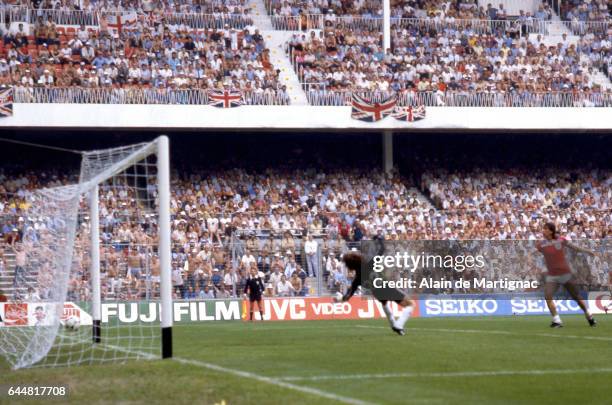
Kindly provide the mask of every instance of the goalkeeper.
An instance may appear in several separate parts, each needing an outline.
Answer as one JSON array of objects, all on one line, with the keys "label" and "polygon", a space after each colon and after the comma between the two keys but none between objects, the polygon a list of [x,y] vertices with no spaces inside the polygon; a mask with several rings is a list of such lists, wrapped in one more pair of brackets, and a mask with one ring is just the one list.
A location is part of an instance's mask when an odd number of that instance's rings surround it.
[{"label": "goalkeeper", "polygon": [[[381,302],[383,309],[393,331],[401,336],[405,335],[404,326],[413,311],[413,302],[402,292],[396,289],[384,290],[384,297],[381,296],[382,290],[374,288],[372,291],[376,299]],[[363,254],[353,251],[343,255],[342,260],[348,269],[355,272],[355,276],[350,287],[346,293],[342,298],[342,302],[348,301],[355,293],[358,288],[362,283],[361,270],[362,266]],[[394,320],[389,301],[394,301],[403,309],[398,319]]]}]

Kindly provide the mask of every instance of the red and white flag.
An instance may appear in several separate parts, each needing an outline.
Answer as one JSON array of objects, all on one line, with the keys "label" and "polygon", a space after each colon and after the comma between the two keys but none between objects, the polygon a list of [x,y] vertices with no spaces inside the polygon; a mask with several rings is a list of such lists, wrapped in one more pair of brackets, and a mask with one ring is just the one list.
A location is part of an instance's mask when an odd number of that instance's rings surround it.
[{"label": "red and white flag", "polygon": [[131,12],[126,12],[114,14],[109,14],[99,19],[100,23],[100,31],[107,31],[115,37],[119,36],[123,30],[128,29],[135,25],[137,21],[138,17],[135,11],[129,11]]}]

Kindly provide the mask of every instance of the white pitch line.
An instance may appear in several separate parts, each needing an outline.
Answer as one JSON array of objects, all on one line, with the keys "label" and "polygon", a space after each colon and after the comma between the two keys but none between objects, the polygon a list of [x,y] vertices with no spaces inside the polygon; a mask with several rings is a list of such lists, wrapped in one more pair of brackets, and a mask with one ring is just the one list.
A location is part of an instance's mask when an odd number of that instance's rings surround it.
[{"label": "white pitch line", "polygon": [[172,359],[182,364],[186,364],[193,365],[236,376],[255,380],[280,387],[313,395],[352,405],[369,405],[372,403],[344,396],[339,395],[313,388],[309,387],[292,384],[281,380],[280,378],[274,378],[262,376],[249,372],[225,367],[197,360],[191,360],[179,358],[174,358]]},{"label": "white pitch line", "polygon": [[[506,335],[519,336],[524,336],[524,334],[498,330],[488,330],[456,329],[434,328],[425,328],[417,327],[413,328],[409,327],[405,329],[408,333],[410,330],[421,331],[432,331],[454,333],[463,333],[486,334]],[[557,338],[579,339],[603,341],[612,341],[612,337],[589,336],[553,334],[551,333],[534,333],[529,336],[535,336]],[[382,326],[360,325],[356,325],[357,328],[374,329],[388,329],[390,328]]]},{"label": "white pitch line", "polygon": [[592,369],[531,370],[504,370],[482,371],[448,372],[416,373],[390,373],[368,374],[329,375],[309,376],[298,376],[278,377],[278,379],[285,381],[311,381],[334,380],[369,379],[400,378],[441,378],[464,377],[512,376],[527,375],[554,375],[592,373],[612,373],[612,368],[596,368]]},{"label": "white pitch line", "polygon": [[[292,384],[288,382],[282,381],[278,378],[274,378],[262,376],[249,372],[225,367],[202,361],[185,359],[173,356],[172,360],[184,364],[193,365],[215,371],[255,380],[280,387],[313,395],[352,405],[373,405],[373,403],[335,394],[314,388]],[[150,359],[160,359],[148,353],[126,349],[113,345],[103,344],[104,346],[109,347],[115,350],[133,354],[137,354]]]}]

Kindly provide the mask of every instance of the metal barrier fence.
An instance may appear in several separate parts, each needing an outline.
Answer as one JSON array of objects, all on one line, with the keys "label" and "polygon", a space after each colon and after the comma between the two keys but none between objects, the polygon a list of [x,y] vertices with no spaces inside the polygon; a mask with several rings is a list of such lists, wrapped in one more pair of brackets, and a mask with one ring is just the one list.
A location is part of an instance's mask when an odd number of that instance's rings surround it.
[{"label": "metal barrier fence", "polygon": [[302,31],[310,29],[315,29],[315,27],[309,25],[307,19],[297,16],[275,15],[271,15],[270,19],[272,26],[275,30],[292,31]]},{"label": "metal barrier fence", "polygon": [[[303,280],[302,290],[292,295],[322,295],[330,291],[328,283],[329,272],[325,268],[325,259],[330,253],[338,256],[346,250],[332,248],[330,252],[325,241],[325,234],[315,235],[312,239],[316,245],[316,253],[307,255],[305,247],[307,240],[302,229],[292,231],[286,230],[281,233],[258,229],[260,230],[238,230],[231,237],[227,250],[234,268],[239,268],[241,260],[246,256],[253,255],[259,271],[264,273],[267,283],[267,288],[273,287],[270,279],[276,267],[280,270],[279,274],[286,274],[288,281],[290,278],[288,273],[295,271],[299,273],[303,270],[302,274]],[[269,291],[276,295],[276,291]]]},{"label": "metal barrier fence", "polygon": [[[21,22],[35,24],[40,16],[45,22],[50,18],[57,25],[72,25],[99,26],[103,16],[123,14],[119,12],[109,12],[101,13],[88,11],[72,10],[42,9],[35,9],[13,6],[1,9],[0,14],[2,21]],[[232,28],[241,29],[254,24],[254,18],[247,14],[220,13],[216,14],[196,13],[168,13],[154,18],[161,18],[168,24],[182,24],[195,29],[222,29],[227,25]],[[139,19],[144,22],[148,21],[152,22],[151,17],[147,14],[139,14]]]},{"label": "metal barrier fence", "polygon": [[[399,106],[413,106],[422,105],[434,107],[612,107],[612,93],[573,92],[521,93],[487,93],[463,92],[420,92],[406,91],[395,94]],[[316,83],[307,83],[304,85],[309,104],[319,106],[341,106],[350,105],[353,92],[349,91],[324,90]],[[394,94],[390,92],[377,92],[359,91],[358,95],[376,102]]]},{"label": "metal barrier fence", "polygon": [[519,22],[514,20],[493,20],[467,19],[441,20],[417,18],[391,18],[391,28],[404,29],[418,29],[430,31],[433,30],[437,31],[450,30],[466,30],[478,34],[487,34],[499,32],[509,32],[511,31],[520,32],[521,26]]},{"label": "metal barrier fence", "polygon": [[[359,91],[358,95],[376,102],[393,95],[397,96],[398,106],[422,105],[436,107],[612,107],[612,93],[577,92],[521,93],[430,92],[418,92],[408,91],[397,93]],[[208,105],[208,95],[206,89],[164,89],[142,88],[101,88],[55,87],[48,88],[15,86],[14,91],[14,99],[16,103],[61,103],[84,104],[157,104]],[[309,103],[315,106],[345,106],[351,104],[352,91],[323,90],[325,84],[307,83],[304,85]],[[242,94],[244,103],[248,105],[289,105],[289,97],[279,94],[247,92]]]},{"label": "metal barrier fence", "polygon": [[[498,32],[515,32],[525,34],[559,35],[563,33],[571,35],[583,35],[587,33],[605,34],[612,26],[612,21],[551,21],[535,20],[521,21],[517,19],[497,20],[469,19],[437,20],[426,18],[391,18],[391,28],[414,28],[428,30],[469,30],[477,34],[486,34]],[[270,15],[273,28],[277,30],[300,31],[333,27],[360,30],[381,31],[383,27],[383,19],[379,17],[345,16],[332,16],[320,14],[305,14],[297,16]],[[5,6],[0,9],[0,17],[2,21],[35,23],[40,15],[45,22],[49,17],[56,25],[77,25],[98,26],[101,15],[97,12],[74,10],[34,9],[22,6]],[[232,28],[242,29],[257,22],[261,17],[245,14],[221,13],[169,13],[160,15],[168,24],[183,24],[196,29],[220,29],[227,25]],[[150,15],[140,13],[139,18],[143,21],[149,20]],[[116,12],[106,12],[105,15],[120,14]],[[268,11],[272,11],[268,2]]]},{"label": "metal barrier fence", "polygon": [[[338,291],[344,293],[349,286],[346,269],[341,263],[341,255],[353,249],[359,249],[360,243],[336,237],[331,237],[324,232],[312,233],[312,240],[316,245],[316,253],[311,255],[307,254],[305,246],[307,239],[306,229],[285,230],[281,232],[274,232],[270,230],[244,230],[235,231],[226,247],[234,268],[238,268],[241,259],[247,252],[255,257],[258,269],[265,274],[268,282],[276,266],[275,262],[282,262],[285,266],[289,263],[290,271],[294,269],[298,272],[303,269],[304,284],[302,291],[293,295],[310,296],[318,296],[332,294]],[[335,274],[334,269],[339,270],[342,274]]]},{"label": "metal barrier fence", "polygon": [[99,20],[98,13],[88,12],[90,11],[72,10],[40,9],[35,9],[31,10],[28,10],[27,18],[26,22],[33,24],[37,22],[37,21],[40,16],[45,23],[50,18],[57,25],[74,25],[97,26],[99,25]]},{"label": "metal barrier fence", "polygon": [[230,14],[226,13],[220,14],[181,13],[180,13],[175,13],[164,16],[165,21],[170,24],[183,24],[196,29],[223,29],[226,25],[232,28],[243,29],[249,25],[253,25],[254,21],[251,16],[243,14]]},{"label": "metal barrier fence", "polygon": [[[194,105],[208,105],[208,95],[206,89],[173,89],[167,88],[163,89],[151,88],[92,88],[70,87],[54,87],[48,88],[15,86],[14,91],[14,102],[19,103],[62,103],[85,104],[171,104]],[[243,102],[248,105],[289,105],[289,98],[279,94],[248,92],[243,92]]]},{"label": "metal barrier fence", "polygon": [[1,13],[2,22],[29,22],[30,9],[25,7],[17,6],[5,6],[0,9]]},{"label": "metal barrier fence", "polygon": [[[561,92],[539,93],[480,93],[458,92],[404,92],[396,94],[400,106],[419,105],[445,107],[612,107],[612,93]],[[63,88],[35,88],[19,86],[15,88],[14,99],[16,103],[63,103],[86,104],[159,104],[204,105],[208,104],[208,96],[205,89],[184,89],[116,88],[81,88],[77,87]],[[315,89],[306,83],[306,93],[309,103],[318,106],[339,106],[350,105],[353,92]],[[289,105],[289,99],[281,94],[243,93],[243,99],[246,105]],[[375,101],[384,99],[393,94],[389,92],[365,92],[357,92],[362,97]]]},{"label": "metal barrier fence", "polygon": [[579,35],[581,36],[590,33],[598,34],[602,35],[612,31],[612,20],[604,21],[590,21],[586,22],[582,21],[540,21],[536,20],[530,24],[534,27],[533,32],[543,34],[561,34],[565,32],[569,35]]}]

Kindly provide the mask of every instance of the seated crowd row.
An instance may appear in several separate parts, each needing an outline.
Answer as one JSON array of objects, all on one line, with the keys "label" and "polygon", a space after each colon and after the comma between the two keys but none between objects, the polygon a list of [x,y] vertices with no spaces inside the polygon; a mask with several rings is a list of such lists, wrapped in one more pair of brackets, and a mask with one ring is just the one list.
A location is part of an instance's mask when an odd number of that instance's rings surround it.
[{"label": "seated crowd row", "polygon": [[[612,174],[608,171],[577,171],[517,170],[510,176],[500,170],[450,173],[441,170],[428,170],[421,178],[422,194],[406,186],[407,181],[396,175],[391,177],[380,173],[345,170],[323,173],[312,171],[268,171],[256,174],[236,170],[220,173],[204,173],[173,178],[171,201],[172,221],[173,281],[177,297],[188,298],[205,296],[227,297],[240,295],[244,279],[253,267],[265,275],[268,295],[304,295],[315,291],[316,277],[320,276],[327,291],[343,291],[352,277],[341,264],[340,256],[364,238],[382,238],[392,240],[446,239],[513,239],[532,240],[540,238],[542,221],[554,221],[565,236],[578,239],[604,239],[612,233]],[[142,216],[146,211],[142,196],[126,185],[119,182],[100,190],[103,290],[106,298],[134,299],[159,292],[159,263],[156,250],[157,234],[154,216]],[[45,185],[64,184],[67,179],[58,175],[2,176],[0,209],[4,259],[14,252],[25,251],[24,271],[37,279],[39,286],[52,285],[53,281],[43,269],[36,243],[49,228],[48,221],[32,215],[26,192]],[[88,226],[84,224],[77,238],[71,288],[75,298],[90,295],[89,280]],[[149,198],[155,198],[156,191],[153,183],[149,188]],[[48,299],[49,291],[38,291],[42,299]],[[3,272],[9,266],[1,259]]]}]

